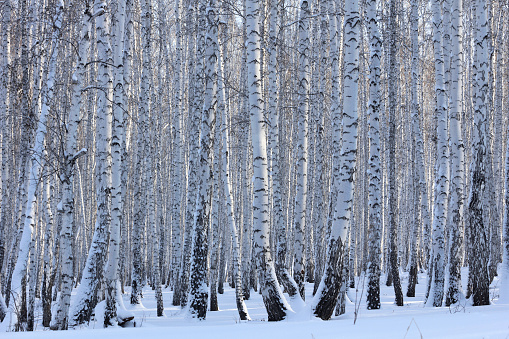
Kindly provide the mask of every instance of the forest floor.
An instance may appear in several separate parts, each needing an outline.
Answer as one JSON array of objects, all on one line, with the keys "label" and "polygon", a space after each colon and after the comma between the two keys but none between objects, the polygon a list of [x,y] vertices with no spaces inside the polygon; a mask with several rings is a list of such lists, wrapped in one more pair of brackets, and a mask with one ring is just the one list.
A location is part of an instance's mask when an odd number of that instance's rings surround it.
[{"label": "forest floor", "polygon": [[[224,339],[231,338],[240,339],[301,338],[312,339],[331,338],[505,338],[509,338],[509,304],[497,304],[498,280],[496,277],[490,289],[492,306],[472,307],[467,300],[461,305],[437,308],[425,307],[423,302],[426,279],[425,274],[420,274],[415,298],[404,298],[404,307],[395,307],[393,288],[381,284],[381,309],[367,311],[366,306],[366,289],[351,289],[349,293],[351,302],[347,301],[346,314],[335,317],[328,321],[322,321],[312,316],[308,306],[293,304],[296,314],[292,314],[283,322],[266,322],[267,317],[261,296],[256,292],[251,292],[251,299],[246,302],[252,321],[240,321],[236,310],[234,290],[228,287],[223,295],[217,295],[220,311],[207,313],[206,321],[190,320],[179,307],[171,306],[172,293],[169,289],[163,290],[165,313],[164,317],[156,317],[156,305],[153,291],[147,287],[144,291],[143,305],[132,307],[129,303],[129,294],[124,295],[126,307],[135,315],[136,327],[103,329],[101,319],[97,318],[88,325],[76,330],[56,332],[43,329],[39,314],[36,332],[14,333],[0,333],[0,338],[32,338],[65,339],[71,337],[75,339],[105,338],[110,339],[179,338]],[[309,283],[306,287],[306,300],[311,302],[313,285]],[[402,290],[406,293],[407,275],[402,273]],[[354,323],[356,309],[358,310],[356,322]]]}]

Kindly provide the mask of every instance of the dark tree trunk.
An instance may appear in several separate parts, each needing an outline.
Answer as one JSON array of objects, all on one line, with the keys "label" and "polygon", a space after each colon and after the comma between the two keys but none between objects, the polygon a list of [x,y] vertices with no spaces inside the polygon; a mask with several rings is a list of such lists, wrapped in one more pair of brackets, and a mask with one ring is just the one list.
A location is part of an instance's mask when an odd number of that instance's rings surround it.
[{"label": "dark tree trunk", "polygon": [[319,299],[318,303],[314,308],[314,315],[324,320],[329,320],[334,312],[340,292],[342,279],[344,247],[341,240],[336,241],[332,238],[329,247],[328,260],[326,266],[324,275],[321,284],[323,287],[317,291]]}]

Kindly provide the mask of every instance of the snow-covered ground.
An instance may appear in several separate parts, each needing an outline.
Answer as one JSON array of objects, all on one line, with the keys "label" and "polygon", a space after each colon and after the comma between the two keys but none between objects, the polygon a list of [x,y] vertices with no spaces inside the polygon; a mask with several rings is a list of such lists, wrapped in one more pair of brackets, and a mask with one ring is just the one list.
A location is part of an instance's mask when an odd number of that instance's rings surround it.
[{"label": "snow-covered ground", "polygon": [[[131,307],[128,295],[124,295],[126,306],[135,314],[136,328],[113,328],[103,329],[101,322],[97,320],[82,328],[68,331],[56,332],[42,329],[40,315],[36,332],[26,333],[0,333],[0,338],[46,338],[101,339],[187,338],[220,339],[233,338],[237,339],[302,338],[310,339],[331,338],[493,338],[509,338],[509,304],[497,304],[497,277],[493,283],[490,291],[493,301],[491,306],[477,307],[466,305],[439,308],[423,307],[423,296],[426,278],[421,273],[415,299],[405,297],[404,307],[394,306],[394,293],[392,287],[381,286],[382,309],[368,311],[365,306],[366,290],[357,292],[357,300],[361,300],[355,325],[354,316],[356,293],[355,289],[349,292],[352,302],[347,304],[347,314],[325,321],[312,317],[308,308],[304,307],[281,322],[268,322],[262,299],[258,293],[253,292],[247,304],[252,321],[240,321],[236,310],[234,290],[228,287],[223,295],[218,295],[220,312],[207,312],[207,319],[201,322],[187,318],[180,308],[171,306],[172,294],[171,290],[163,290],[165,309],[165,317],[156,317],[156,306],[153,291],[148,288],[144,290],[143,306]],[[311,301],[312,285],[308,283],[306,300]],[[406,291],[407,275],[402,275],[403,290]]]}]

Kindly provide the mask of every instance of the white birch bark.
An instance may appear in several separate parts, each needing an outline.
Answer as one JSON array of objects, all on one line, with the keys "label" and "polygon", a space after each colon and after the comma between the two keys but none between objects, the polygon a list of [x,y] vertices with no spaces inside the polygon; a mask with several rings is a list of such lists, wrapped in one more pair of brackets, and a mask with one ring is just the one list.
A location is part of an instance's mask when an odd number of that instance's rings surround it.
[{"label": "white birch bark", "polygon": [[486,305],[490,304],[489,291],[488,261],[489,255],[488,246],[488,227],[485,223],[483,218],[488,209],[486,205],[485,187],[486,181],[492,179],[486,178],[485,159],[487,152],[486,140],[488,103],[488,80],[489,70],[488,43],[489,35],[488,31],[487,4],[483,1],[475,1],[475,17],[474,40],[475,44],[474,69],[474,125],[472,131],[472,153],[470,173],[470,193],[468,201],[468,215],[466,224],[469,229],[469,238],[471,249],[471,256],[469,262],[469,269],[472,279],[472,298],[474,306]]},{"label": "white birch bark", "polygon": [[[27,189],[27,172],[29,172],[29,153],[30,141],[32,134],[32,121],[36,121],[36,117],[33,117],[32,112],[29,108],[29,38],[27,16],[28,18],[27,0],[21,0],[19,5],[21,38],[21,56],[20,61],[22,70],[21,85],[21,109],[22,119],[19,168],[16,172],[18,178],[17,186],[14,225],[19,225],[11,253],[8,265],[8,273],[5,295],[5,303],[9,306],[11,297],[12,283],[14,278],[13,274],[20,252],[19,248],[24,228],[25,213],[24,204],[26,207]],[[13,319],[13,323],[16,323],[16,319]],[[20,284],[21,280],[15,283]]]},{"label": "white birch bark", "polygon": [[113,78],[112,69],[113,59],[110,41],[110,25],[106,4],[100,0],[96,0],[94,4],[94,15],[96,22],[96,33],[98,57],[101,62],[99,66],[99,80],[105,91],[98,91],[98,100],[96,114],[97,125],[96,138],[96,179],[97,211],[95,227],[92,241],[82,275],[81,283],[78,288],[77,295],[71,302],[69,326],[74,326],[89,321],[97,302],[95,296],[103,271],[107,247],[107,233],[110,227],[111,219],[111,188],[112,184],[111,161],[111,147],[113,104]]},{"label": "white birch bark", "polygon": [[152,79],[151,50],[151,0],[144,0],[141,4],[141,17],[142,21],[141,34],[142,55],[143,59],[140,92],[140,101],[138,117],[137,164],[136,163],[137,181],[135,196],[135,211],[133,229],[133,267],[131,288],[131,304],[141,304],[141,300],[143,284],[143,270],[142,263],[143,251],[142,244],[143,230],[145,227],[146,218],[149,212],[145,207],[148,203],[147,199],[147,186],[149,186],[145,177],[147,172],[152,170],[148,167],[149,149],[147,146],[150,141],[149,136],[149,123],[151,108],[151,94],[150,87]]},{"label": "white birch bark", "polygon": [[[338,45],[340,41],[339,33],[340,31],[336,14],[336,1],[332,0],[328,0],[329,21],[330,33],[330,52],[331,74],[331,105],[330,112],[332,119],[333,128],[332,135],[332,177],[332,191],[335,192],[339,183],[341,149],[342,117],[341,106],[340,65],[339,49]],[[330,205],[330,212],[332,217],[336,204],[337,196],[336,194],[331,194]],[[333,218],[329,218],[331,222]]]},{"label": "white birch bark", "polygon": [[419,106],[418,101],[417,86],[419,78],[418,69],[419,47],[418,37],[419,33],[418,28],[418,10],[419,0],[413,0],[411,4],[411,37],[412,41],[411,80],[411,119],[412,128],[411,130],[413,142],[413,158],[412,167],[414,198],[414,223],[412,233],[412,244],[409,266],[409,281],[407,289],[407,297],[415,297],[415,286],[417,282],[418,248],[417,240],[422,228],[427,229],[423,224],[428,223],[427,194],[427,189],[424,180],[423,150],[422,139],[419,120]]},{"label": "white birch bark", "polygon": [[10,291],[12,298],[10,301],[9,306],[12,317],[11,321],[14,325],[16,330],[22,329],[24,325],[17,322],[16,315],[16,309],[19,309],[22,290],[22,281],[26,274],[30,248],[30,244],[32,240],[35,224],[35,217],[38,192],[38,188],[44,163],[43,159],[44,143],[47,131],[47,119],[49,112],[49,105],[54,96],[56,71],[56,62],[59,44],[60,30],[62,22],[63,2],[59,1],[56,6],[55,16],[53,17],[52,48],[46,85],[47,87],[47,92],[43,99],[40,115],[38,119],[34,145],[31,151],[31,163],[28,180],[27,198],[23,231],[19,246],[19,251],[17,261],[14,268]]},{"label": "white birch bark", "polygon": [[437,153],[436,170],[434,188],[433,229],[432,239],[433,253],[432,266],[430,269],[431,274],[429,278],[431,282],[428,300],[429,303],[436,307],[441,307],[444,293],[445,273],[445,226],[447,219],[447,215],[449,187],[449,158],[448,141],[447,104],[447,100],[444,79],[444,59],[442,51],[443,41],[443,19],[441,13],[440,0],[433,0],[432,4],[433,20],[433,38],[435,69],[435,82],[436,104],[435,112],[437,120]]},{"label": "white birch bark", "polygon": [[269,205],[267,188],[268,184],[268,164],[266,140],[267,126],[263,113],[263,104],[260,61],[261,55],[260,5],[256,0],[246,0],[247,55],[249,110],[251,117],[251,130],[253,154],[254,195],[253,204],[253,225],[254,253],[257,267],[260,274],[261,292],[268,315],[268,321],[278,321],[285,318],[290,309],[277,281],[275,270],[270,250],[269,236],[270,232]]},{"label": "white birch bark", "polygon": [[[182,61],[182,46],[181,13],[180,6],[181,0],[175,0],[176,49],[175,62],[176,66],[173,83],[175,96],[174,97],[174,119],[176,120],[175,137],[176,150],[174,162],[174,174],[175,182],[173,186],[173,192],[172,229],[173,249],[172,257],[173,261],[171,267],[172,272],[171,283],[175,292],[179,288],[178,283],[178,277],[179,269],[178,264],[182,255],[181,236],[181,214],[183,201],[182,196],[182,183],[184,179],[184,146],[181,135],[183,127],[182,120],[184,111],[183,111],[181,87],[181,75],[184,73]],[[173,305],[180,305],[180,298],[173,298]],[[174,293],[174,296],[178,296],[178,293]]]},{"label": "white birch bark", "polygon": [[[197,183],[197,169],[199,146],[199,138],[192,134],[189,137],[189,151],[187,185],[187,199],[186,206],[184,243],[179,275],[179,287],[174,293],[180,295],[180,299],[179,303],[183,307],[187,305],[188,292],[189,288],[189,272],[192,243],[192,229],[196,205]],[[190,70],[190,102],[189,127],[190,133],[196,133],[200,127],[200,120],[203,108],[201,104],[203,95],[204,84],[203,79],[203,46],[198,48],[198,40],[204,38],[205,30],[198,30],[198,34],[193,34],[188,41],[188,48],[195,58],[191,57],[191,62],[195,63],[189,66]],[[197,10],[194,3],[189,9],[189,15],[193,28],[197,30]]]},{"label": "white birch bark", "polygon": [[[121,146],[122,150],[121,161],[121,166],[122,198],[124,202],[122,214],[126,216],[131,203],[127,198],[130,164],[129,160],[135,157],[130,157],[128,151],[133,149],[132,135],[133,131],[133,124],[128,124],[130,116],[124,112],[132,112],[129,103],[132,96],[131,83],[131,74],[133,59],[133,28],[134,24],[133,19],[133,0],[126,0],[126,4],[124,34],[123,61],[122,88],[124,92],[121,96],[122,102],[122,106],[124,109],[123,119],[124,133],[121,134]],[[129,256],[123,255],[120,259],[120,270],[121,274],[125,274],[127,270],[126,266],[130,263]],[[131,224],[131,217],[126,218],[121,225],[121,234],[127,234],[128,226],[127,219]],[[121,252],[127,251],[128,247],[128,241],[127,237],[122,236],[121,241]],[[122,289],[127,277],[124,277],[121,282]],[[115,82],[118,83],[116,78]]]},{"label": "white birch bark", "polygon": [[62,265],[61,270],[62,284],[57,311],[54,317],[54,321],[51,325],[52,329],[62,330],[66,330],[68,325],[70,300],[72,287],[74,278],[73,271],[73,261],[74,261],[72,248],[74,221],[74,168],[76,160],[79,156],[84,154],[85,150],[77,151],[77,129],[80,122],[81,94],[89,44],[90,36],[89,34],[92,14],[88,2],[85,12],[84,12],[81,25],[80,40],[78,48],[77,65],[73,77],[71,106],[68,121],[65,149],[64,169],[60,176],[63,185],[62,209],[62,228],[60,236],[60,247],[62,250]]},{"label": "white birch bark", "polygon": [[388,88],[388,107],[389,111],[387,144],[388,158],[387,178],[388,184],[388,240],[389,256],[388,260],[390,273],[395,293],[395,303],[399,306],[403,306],[403,296],[399,274],[397,240],[397,212],[396,169],[395,165],[396,159],[396,132],[397,96],[398,77],[399,73],[397,67],[396,52],[398,26],[397,17],[396,0],[391,0],[389,6],[389,46],[388,51],[389,65]]},{"label": "white birch bark", "polygon": [[[11,58],[11,51],[10,34],[12,25],[11,21],[12,7],[10,0],[6,0],[3,4],[4,7],[3,20],[1,24],[2,30],[0,46],[0,73],[2,80],[0,87],[0,130],[1,134],[0,139],[1,145],[0,149],[1,155],[1,198],[0,221],[0,275],[4,272],[5,267],[3,266],[8,240],[6,232],[8,228],[8,215],[9,217],[8,206],[10,193],[9,192],[12,186],[12,181],[9,175],[9,148],[8,138],[9,126],[8,122],[11,103],[10,102],[10,80],[11,74],[10,70]],[[8,310],[0,290],[0,322],[2,322]],[[2,281],[5,285],[4,277],[0,281],[0,286],[3,292]]]},{"label": "white birch bark", "polygon": [[280,170],[280,160],[279,125],[278,102],[277,83],[277,34],[278,14],[278,1],[272,0],[270,4],[269,48],[268,53],[268,71],[269,91],[268,114],[271,120],[269,137],[270,157],[270,164],[272,187],[272,211],[273,225],[276,235],[276,244],[275,267],[278,280],[285,288],[291,297],[296,294],[296,289],[289,289],[286,285],[290,278],[288,271],[285,266],[286,258],[286,227],[283,214],[282,205],[282,190]]},{"label": "white birch bark", "polygon": [[[163,316],[164,310],[162,295],[161,279],[159,250],[160,245],[159,236],[159,230],[160,222],[156,221],[155,214],[156,210],[155,202],[154,181],[157,180],[157,171],[153,163],[157,154],[154,145],[155,142],[152,137],[149,144],[150,154],[147,158],[146,174],[148,202],[147,208],[148,212],[148,227],[150,239],[152,246],[152,251],[149,255],[152,259],[152,276],[155,293],[157,316],[159,317]],[[150,130],[155,130],[154,116],[151,114],[150,125]]]},{"label": "white birch bark", "polygon": [[[219,192],[220,182],[219,184],[221,169],[219,164],[220,158],[220,151],[221,143],[215,141],[214,145],[214,150],[213,167],[214,175],[212,195],[212,206],[210,218],[209,241],[211,240],[209,273],[209,288],[210,292],[209,303],[209,311],[219,311],[219,307],[217,297],[218,267],[219,247],[222,240],[223,232],[222,227],[222,219],[220,222],[220,215],[223,211],[220,208],[220,200],[221,198]],[[220,132],[217,128],[215,131],[215,140],[220,138]],[[220,125],[220,121],[216,121],[216,125]],[[220,119],[220,117],[216,115],[216,119]],[[218,111],[219,109],[219,102],[218,104]]]},{"label": "white birch bark", "polygon": [[242,286],[240,264],[240,250],[234,208],[230,167],[230,158],[229,145],[230,147],[228,117],[225,102],[225,94],[222,55],[219,53],[218,72],[218,111],[222,113],[222,163],[221,180],[226,200],[226,204],[227,222],[230,230],[232,241],[232,253],[233,271],[235,284],[236,302],[238,312],[241,320],[250,320],[247,308],[245,304],[242,290]]},{"label": "white birch bark", "polygon": [[368,112],[369,120],[369,162],[369,241],[368,276],[367,309],[380,309],[380,303],[381,245],[382,230],[381,209],[381,182],[380,157],[380,139],[379,126],[380,104],[380,62],[382,50],[382,44],[378,29],[378,21],[376,13],[377,4],[377,0],[370,0],[367,5],[367,19],[370,43],[370,79]]},{"label": "white birch bark", "polygon": [[[503,227],[502,257],[501,272],[501,280],[499,289],[500,293],[499,299],[499,303],[505,303],[509,302],[509,142],[507,142],[506,147],[505,172],[504,200],[505,210],[504,214]],[[506,133],[507,137],[505,138],[509,138],[509,133]]]},{"label": "white birch bark", "polygon": [[123,117],[125,108],[123,96],[125,91],[123,87],[124,75],[124,56],[123,54],[125,34],[126,0],[115,0],[112,4],[111,44],[113,48],[114,77],[113,82],[114,100],[113,111],[111,148],[112,160],[111,214],[111,219],[108,258],[105,269],[105,282],[106,286],[105,291],[106,303],[104,321],[104,326],[114,325],[125,321],[125,314],[118,318],[117,323],[117,308],[124,309],[122,299],[117,297],[120,291],[117,291],[117,284],[119,268],[119,262],[123,205],[123,199],[121,177],[122,158],[124,134]]},{"label": "white birch bark", "polygon": [[[55,256],[50,249],[52,243],[54,230],[53,228],[54,222],[53,214],[51,209],[52,191],[52,186],[50,183],[50,179],[48,176],[45,181],[44,200],[44,208],[46,225],[46,229],[44,237],[43,274],[41,292],[41,297],[43,313],[42,325],[49,328],[51,320],[51,306],[52,300],[51,296],[52,288],[52,282],[50,278],[52,276],[52,272],[56,272],[56,268],[51,269],[51,255]],[[58,242],[55,238],[54,242]]]},{"label": "white birch bark", "polygon": [[299,36],[299,78],[298,93],[299,97],[298,110],[298,123],[297,166],[297,170],[294,215],[294,226],[295,238],[294,249],[295,253],[294,272],[294,278],[297,284],[300,296],[304,301],[305,297],[305,265],[304,261],[305,249],[305,232],[306,210],[308,171],[308,126],[309,104],[309,87],[310,81],[309,74],[310,70],[309,59],[309,51],[310,47],[309,34],[309,25],[310,7],[307,0],[302,0],[300,6],[300,15],[298,32]]},{"label": "white birch bark", "polygon": [[344,105],[343,110],[343,134],[341,150],[341,167],[335,189],[336,189],[337,199],[329,242],[327,261],[325,272],[312,304],[314,315],[326,321],[331,317],[337,302],[343,277],[342,266],[346,240],[351,221],[351,213],[353,205],[354,177],[356,166],[358,114],[357,110],[358,90],[358,75],[359,53],[358,43],[360,22],[358,6],[358,1],[346,2],[345,11],[345,39],[344,43],[345,53]]},{"label": "white birch bark", "polygon": [[449,122],[451,153],[451,180],[449,210],[448,211],[449,241],[448,266],[448,285],[446,293],[446,306],[454,304],[463,298],[463,294],[461,284],[461,250],[463,239],[463,228],[464,156],[464,147],[461,128],[461,117],[463,114],[463,101],[462,99],[463,83],[462,79],[463,75],[462,59],[463,51],[462,38],[463,40],[462,11],[462,0],[457,0],[452,2],[451,35],[451,51],[452,55],[451,62],[450,105]]},{"label": "white birch bark", "polygon": [[209,228],[213,182],[213,172],[212,167],[214,142],[215,120],[217,100],[217,79],[218,25],[214,0],[211,0],[207,8],[204,2],[200,3],[199,16],[199,30],[207,30],[205,45],[205,88],[203,109],[200,132],[200,140],[198,158],[198,181],[196,201],[196,211],[194,216],[190,282],[189,301],[189,312],[191,317],[204,320],[206,316],[208,295],[207,278],[207,255],[208,251],[207,232]]},{"label": "white birch bark", "polygon": [[27,279],[28,294],[27,292],[26,311],[27,315],[26,322],[26,331],[34,331],[35,314],[34,316],[35,306],[35,287],[37,278],[36,269],[36,253],[37,249],[36,245],[36,240],[38,237],[39,229],[38,225],[40,225],[41,217],[40,215],[36,215],[40,222],[36,222],[34,226],[34,233],[30,245],[30,251],[28,268]]},{"label": "white birch bark", "polygon": [[331,44],[327,11],[327,1],[319,0],[320,18],[320,56],[319,70],[320,80],[318,101],[318,113],[315,120],[316,127],[315,172],[316,180],[314,190],[312,223],[315,227],[316,231],[314,249],[315,263],[314,276],[314,292],[315,294],[324,271],[325,251],[325,220],[324,215],[326,214],[325,201],[325,190],[327,178],[326,167],[324,163],[325,156],[324,149],[326,143],[325,136],[325,117],[327,112],[326,107],[326,91],[328,78],[326,70],[329,64],[329,45]]}]

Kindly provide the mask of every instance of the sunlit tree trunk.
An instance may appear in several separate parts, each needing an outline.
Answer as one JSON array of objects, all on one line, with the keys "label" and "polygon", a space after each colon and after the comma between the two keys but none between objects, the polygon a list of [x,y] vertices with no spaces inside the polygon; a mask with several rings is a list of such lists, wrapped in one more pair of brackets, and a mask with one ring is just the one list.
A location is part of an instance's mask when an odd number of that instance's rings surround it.
[{"label": "sunlit tree trunk", "polygon": [[90,5],[87,2],[85,11],[83,15],[77,57],[78,61],[73,78],[73,83],[71,105],[68,122],[66,140],[66,151],[63,172],[60,176],[61,181],[63,177],[62,222],[62,228],[60,236],[60,248],[63,250],[62,255],[62,265],[61,270],[62,282],[57,311],[51,329],[66,330],[68,325],[70,300],[74,277],[73,272],[73,263],[74,261],[72,247],[75,215],[74,204],[74,177],[75,163],[77,158],[85,153],[85,149],[78,151],[77,146],[77,130],[80,122],[81,94],[90,38],[90,20],[92,16]]},{"label": "sunlit tree trunk", "polygon": [[[203,30],[207,29],[205,45],[205,85],[204,102],[200,132],[200,140],[198,158],[198,180],[195,217],[194,217],[189,300],[189,312],[192,317],[204,320],[206,316],[208,296],[207,277],[207,257],[208,253],[207,232],[209,228],[212,198],[213,179],[213,157],[217,96],[217,76],[218,48],[217,44],[218,34],[218,24],[215,9],[215,1],[211,0],[208,7],[202,1],[199,11],[199,29]],[[199,48],[203,42],[199,42]]]},{"label": "sunlit tree trunk", "polygon": [[442,53],[443,41],[443,19],[441,13],[440,1],[433,0],[432,4],[433,20],[433,36],[435,71],[435,84],[436,102],[435,111],[437,122],[437,158],[434,190],[435,190],[434,196],[432,246],[432,255],[431,266],[429,269],[431,273],[428,277],[431,281],[428,302],[436,307],[442,306],[444,290],[445,274],[445,226],[447,219],[447,210],[449,186],[449,156],[448,143],[447,100],[444,79],[444,58]]},{"label": "sunlit tree trunk", "polygon": [[57,56],[59,45],[60,30],[62,21],[63,2],[57,2],[56,9],[53,20],[54,24],[51,39],[51,53],[46,83],[47,89],[45,94],[42,99],[42,104],[40,114],[38,118],[34,144],[31,150],[30,167],[28,178],[27,199],[25,213],[25,217],[22,221],[24,225],[20,242],[18,257],[14,268],[10,291],[12,298],[9,304],[10,309],[13,314],[13,322],[16,330],[24,330],[26,325],[21,323],[27,319],[17,319],[16,309],[22,307],[21,301],[23,284],[22,283],[26,276],[26,272],[29,258],[29,254],[36,221],[35,219],[36,215],[38,191],[44,160],[43,154],[45,145],[44,143],[47,131],[47,123],[50,101],[53,99],[55,90]]},{"label": "sunlit tree trunk", "polygon": [[451,63],[450,104],[450,114],[449,123],[451,151],[451,184],[450,193],[451,195],[448,214],[449,240],[448,267],[448,285],[446,293],[446,306],[457,303],[462,298],[461,277],[461,249],[463,241],[463,232],[464,158],[464,147],[461,129],[461,118],[463,111],[462,89],[463,85],[462,79],[463,75],[462,60],[463,48],[462,44],[463,34],[462,19],[461,15],[462,11],[462,0],[452,1],[451,38],[451,50],[452,54]]},{"label": "sunlit tree trunk", "polygon": [[[187,183],[187,197],[185,219],[185,229],[183,250],[179,276],[179,287],[174,293],[180,296],[180,305],[183,307],[187,305],[189,286],[189,274],[192,243],[192,229],[196,204],[198,166],[199,138],[193,137],[189,139],[189,157]],[[203,68],[203,58],[204,54],[203,47],[198,48],[199,43],[197,39],[206,33],[202,30],[198,30],[196,9],[193,4],[189,9],[190,24],[197,30],[197,34],[188,39],[188,48],[196,58],[191,57],[191,61],[194,65],[189,65],[190,71],[190,107],[189,122],[191,131],[199,131],[202,112],[202,102],[204,85]]]},{"label": "sunlit tree trunk", "polygon": [[359,49],[358,44],[360,20],[358,8],[358,1],[346,2],[345,13],[345,39],[344,43],[345,53],[344,105],[343,110],[343,140],[341,148],[341,155],[342,163],[337,182],[335,184],[337,197],[332,228],[330,237],[325,272],[312,304],[314,314],[324,320],[329,319],[332,315],[337,302],[343,277],[343,260],[347,236],[351,221],[351,213],[353,205],[354,175],[356,169],[357,135],[358,111],[357,113]]},{"label": "sunlit tree trunk", "polygon": [[229,136],[229,128],[227,112],[225,102],[224,76],[222,64],[222,57],[220,53],[218,64],[218,112],[222,112],[222,163],[221,180],[226,200],[226,205],[227,221],[231,235],[232,241],[232,253],[233,271],[235,283],[236,303],[239,316],[241,320],[250,320],[247,308],[244,301],[241,279],[240,262],[240,252],[238,235],[234,210],[234,202],[232,192],[232,188],[230,166],[230,154],[229,149],[230,145]]},{"label": "sunlit tree trunk", "polygon": [[270,250],[269,235],[269,204],[267,188],[268,184],[268,164],[266,140],[267,124],[263,114],[263,105],[260,62],[261,58],[260,11],[260,3],[254,0],[246,0],[247,55],[249,110],[251,117],[251,131],[253,154],[254,188],[253,211],[253,231],[255,260],[260,274],[260,288],[268,316],[268,321],[279,321],[286,317],[289,307],[283,295],[277,280]]},{"label": "sunlit tree trunk", "polygon": [[112,184],[111,161],[111,140],[113,112],[113,82],[112,69],[113,59],[110,41],[110,24],[105,3],[99,0],[94,3],[94,15],[96,22],[96,33],[98,57],[101,62],[99,66],[99,80],[105,91],[98,91],[98,98],[96,116],[97,123],[96,140],[96,177],[97,211],[95,227],[92,241],[83,272],[81,282],[78,288],[76,297],[72,299],[70,314],[69,325],[74,326],[89,321],[97,302],[96,294],[103,271],[107,247],[107,237],[111,222],[111,188]]},{"label": "sunlit tree trunk", "polygon": [[302,299],[305,300],[305,292],[304,288],[305,280],[305,264],[304,260],[305,252],[305,239],[306,229],[305,225],[306,217],[306,204],[308,192],[307,184],[308,178],[308,126],[309,104],[310,67],[309,62],[310,45],[309,34],[309,25],[310,7],[307,0],[302,0],[300,5],[299,36],[299,81],[298,90],[299,100],[297,113],[298,115],[298,126],[297,163],[296,168],[297,174],[295,198],[294,219],[295,245],[294,246],[295,255],[294,270],[294,279],[297,284],[299,293]]}]

